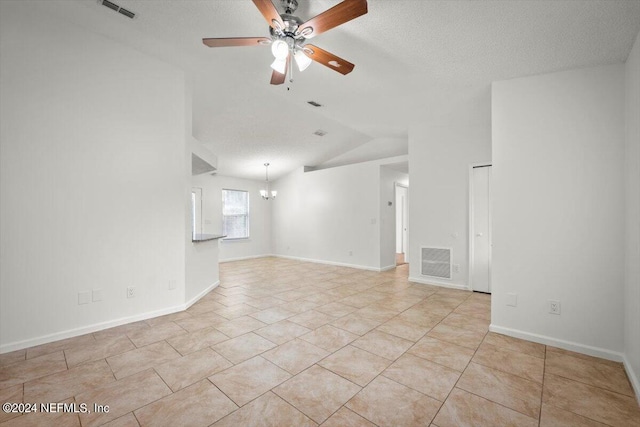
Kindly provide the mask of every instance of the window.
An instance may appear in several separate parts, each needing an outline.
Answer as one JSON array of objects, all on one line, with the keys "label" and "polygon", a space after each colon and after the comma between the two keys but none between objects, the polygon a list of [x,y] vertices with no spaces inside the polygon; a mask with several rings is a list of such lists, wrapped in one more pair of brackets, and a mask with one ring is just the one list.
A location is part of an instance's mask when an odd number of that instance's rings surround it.
[{"label": "window", "polygon": [[245,191],[222,189],[223,232],[227,239],[241,239],[249,237],[249,193]]}]

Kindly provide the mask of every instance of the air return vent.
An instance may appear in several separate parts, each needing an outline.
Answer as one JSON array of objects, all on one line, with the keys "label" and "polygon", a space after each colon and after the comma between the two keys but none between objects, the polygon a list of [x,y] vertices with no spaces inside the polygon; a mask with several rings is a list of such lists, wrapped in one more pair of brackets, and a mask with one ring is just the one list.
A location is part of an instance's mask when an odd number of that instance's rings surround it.
[{"label": "air return vent", "polygon": [[452,276],[451,271],[451,248],[437,248],[421,247],[421,275],[447,279],[451,279]]},{"label": "air return vent", "polygon": [[136,15],[135,13],[123,8],[116,4],[107,0],[99,0],[99,3],[106,7],[119,13],[131,19],[133,19]]},{"label": "air return vent", "polygon": [[327,133],[327,132],[320,129],[313,132],[313,134],[321,137],[326,135]]},{"label": "air return vent", "polygon": [[314,101],[308,101],[308,105],[309,104],[315,107],[321,107],[322,105]]}]

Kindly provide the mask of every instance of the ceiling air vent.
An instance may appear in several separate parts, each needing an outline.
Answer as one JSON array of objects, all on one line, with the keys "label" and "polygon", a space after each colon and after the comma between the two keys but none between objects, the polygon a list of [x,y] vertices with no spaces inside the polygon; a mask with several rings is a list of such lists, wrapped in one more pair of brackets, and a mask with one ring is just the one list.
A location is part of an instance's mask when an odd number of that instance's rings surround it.
[{"label": "ceiling air vent", "polygon": [[99,3],[106,7],[132,19],[136,16],[136,14],[128,10],[123,8],[116,4],[107,0],[99,0]]},{"label": "ceiling air vent", "polygon": [[320,130],[315,131],[313,134],[321,137],[326,135],[327,133],[328,132],[318,129]]},{"label": "ceiling air vent", "polygon": [[309,104],[315,107],[321,107],[322,105],[314,101],[308,101],[308,105]]}]

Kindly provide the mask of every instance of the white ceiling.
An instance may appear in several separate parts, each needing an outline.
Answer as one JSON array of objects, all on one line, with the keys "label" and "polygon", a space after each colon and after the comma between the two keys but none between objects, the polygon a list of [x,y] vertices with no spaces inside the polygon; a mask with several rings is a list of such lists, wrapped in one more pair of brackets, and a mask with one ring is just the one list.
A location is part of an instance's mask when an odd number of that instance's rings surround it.
[{"label": "white ceiling", "polygon": [[[200,40],[204,37],[268,36],[268,26],[251,0],[111,0],[138,14],[135,20],[129,20],[91,0],[72,0],[56,3],[59,12],[72,21],[184,68],[193,85],[193,135],[219,155],[219,173],[262,180],[265,162],[270,162],[270,177],[276,178],[300,166],[336,165],[380,157],[381,153],[405,154],[409,124],[421,121],[459,120],[463,121],[490,120],[490,85],[492,81],[573,68],[625,61],[640,27],[640,0],[532,1],[481,1],[368,0],[369,13],[312,39],[312,43],[356,64],[354,71],[346,77],[314,62],[304,73],[294,72],[294,83],[275,87],[269,84],[272,56],[268,47],[206,48]],[[339,0],[299,0],[298,14],[304,21],[339,3]],[[318,109],[305,103],[311,99],[324,105]],[[322,137],[312,135],[318,128],[328,133]]]}]

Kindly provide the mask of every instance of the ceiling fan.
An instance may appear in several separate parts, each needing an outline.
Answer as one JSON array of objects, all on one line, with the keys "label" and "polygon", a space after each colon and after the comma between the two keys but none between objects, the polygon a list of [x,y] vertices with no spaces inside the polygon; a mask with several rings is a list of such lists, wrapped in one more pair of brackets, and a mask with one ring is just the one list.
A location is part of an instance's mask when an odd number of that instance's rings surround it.
[{"label": "ceiling fan", "polygon": [[252,0],[269,24],[270,37],[209,38],[204,38],[203,43],[210,47],[224,47],[270,45],[275,59],[271,66],[273,70],[270,84],[279,85],[285,82],[287,72],[292,76],[292,57],[301,72],[313,61],[320,63],[344,75],[350,73],[355,65],[314,45],[305,44],[307,40],[349,21],[367,13],[367,0],[345,0],[333,7],[305,22],[293,14],[298,6],[298,0],[280,0],[286,12],[280,15],[271,0]]}]

